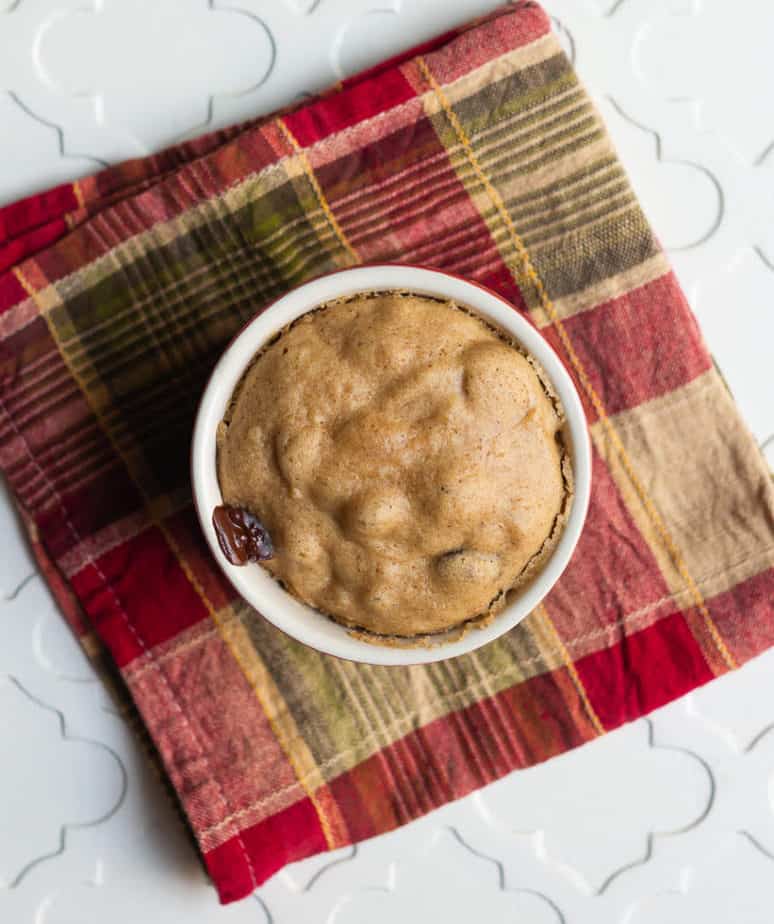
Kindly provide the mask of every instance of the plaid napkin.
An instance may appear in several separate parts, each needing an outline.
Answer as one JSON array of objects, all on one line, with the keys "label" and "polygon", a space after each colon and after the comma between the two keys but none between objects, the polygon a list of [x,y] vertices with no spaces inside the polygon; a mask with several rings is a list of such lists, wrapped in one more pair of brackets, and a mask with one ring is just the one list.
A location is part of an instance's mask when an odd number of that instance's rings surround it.
[{"label": "plaid napkin", "polygon": [[[537,4],[522,1],[374,70],[295,110],[222,132],[19,203],[0,213],[0,458],[49,581],[89,652],[108,649],[155,745],[223,902],[245,896],[285,863],[385,832],[509,772],[583,743],[737,666],[774,643],[774,505],[769,474],[711,361],[680,289],[640,209],[600,121]],[[377,259],[448,268],[494,288],[537,325],[563,358],[583,397],[593,440],[593,494],[587,526],[567,573],[542,606],[509,635],[473,654],[440,664],[401,669],[356,665],[320,655],[280,634],[238,598],[209,555],[191,507],[187,452],[195,408],[209,370],[231,335],[267,301],[307,278],[338,267]]]}]

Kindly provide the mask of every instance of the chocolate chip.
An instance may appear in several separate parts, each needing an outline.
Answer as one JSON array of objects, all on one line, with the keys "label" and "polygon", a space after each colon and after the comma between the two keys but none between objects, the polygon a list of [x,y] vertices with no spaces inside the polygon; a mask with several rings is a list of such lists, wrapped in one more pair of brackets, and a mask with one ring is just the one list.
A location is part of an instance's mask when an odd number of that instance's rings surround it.
[{"label": "chocolate chip", "polygon": [[463,548],[457,548],[448,551],[438,556],[435,561],[435,567],[438,574],[443,580],[456,583],[479,582],[485,582],[494,580],[499,576],[501,569],[501,563],[499,558],[496,554]]},{"label": "chocolate chip", "polygon": [[245,565],[248,561],[253,562],[271,559],[274,554],[273,544],[269,533],[257,517],[243,508],[220,505],[213,510],[212,520],[221,550],[230,563],[236,565]]}]

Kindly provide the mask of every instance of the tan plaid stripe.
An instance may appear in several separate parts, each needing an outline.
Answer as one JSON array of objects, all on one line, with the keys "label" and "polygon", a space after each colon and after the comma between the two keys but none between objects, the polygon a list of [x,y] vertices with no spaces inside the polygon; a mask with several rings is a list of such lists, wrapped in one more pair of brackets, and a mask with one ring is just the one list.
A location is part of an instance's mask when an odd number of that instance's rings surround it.
[{"label": "tan plaid stripe", "polygon": [[[738,457],[728,455],[727,447],[747,438],[747,433],[717,372],[713,369],[664,398],[658,398],[615,416],[615,427],[634,465],[648,472],[651,460],[657,458],[661,477],[650,479],[649,492],[675,542],[683,551],[685,566],[695,578],[703,597],[713,597],[774,564],[774,550],[766,523],[757,516],[759,503],[770,489],[770,480],[763,460],[745,452]],[[637,496],[601,421],[591,427],[593,441],[606,462],[634,520],[652,552],[673,596],[685,605],[693,602],[687,591],[683,571],[670,554],[642,499]],[[706,502],[706,482],[721,483],[734,495],[723,498],[727,519],[719,520],[713,507]],[[697,623],[697,636],[710,663],[717,663],[717,642],[710,621],[703,628]],[[678,477],[683,489],[678,493],[667,487]],[[686,444],[695,447],[695,452],[685,453]]]}]

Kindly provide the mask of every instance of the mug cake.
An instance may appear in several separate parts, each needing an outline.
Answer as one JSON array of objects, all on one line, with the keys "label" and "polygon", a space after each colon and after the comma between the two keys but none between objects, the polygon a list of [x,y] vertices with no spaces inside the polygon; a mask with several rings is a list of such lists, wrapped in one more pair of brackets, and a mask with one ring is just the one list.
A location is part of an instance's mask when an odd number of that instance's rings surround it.
[{"label": "mug cake", "polygon": [[402,291],[364,292],[320,305],[295,319],[259,350],[235,388],[217,432],[217,473],[223,502],[212,516],[222,551],[232,562],[266,569],[296,598],[363,637],[384,643],[417,644],[486,624],[505,606],[510,593],[527,584],[552,552],[562,532],[573,489],[572,471],[563,438],[564,409],[537,361],[509,336],[455,301]]}]

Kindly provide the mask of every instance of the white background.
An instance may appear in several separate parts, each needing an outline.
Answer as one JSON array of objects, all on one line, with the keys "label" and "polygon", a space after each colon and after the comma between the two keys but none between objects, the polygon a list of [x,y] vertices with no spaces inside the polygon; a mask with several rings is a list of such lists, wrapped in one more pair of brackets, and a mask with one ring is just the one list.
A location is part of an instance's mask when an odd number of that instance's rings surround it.
[{"label": "white background", "polygon": [[[774,921],[774,658],[771,654],[639,722],[543,766],[521,772],[394,834],[286,869],[241,905],[220,908],[165,797],[61,620],[27,553],[7,499],[0,500],[0,920],[5,924],[110,924],[215,922],[381,924],[403,921],[637,924]],[[270,110],[493,6],[486,0],[22,0],[0,0],[0,203],[96,169],[100,164],[144,153],[185,136]],[[774,462],[774,3],[757,0],[549,0],[565,45],[598,102],[644,206],[675,265],[714,353],[758,441]]]}]

